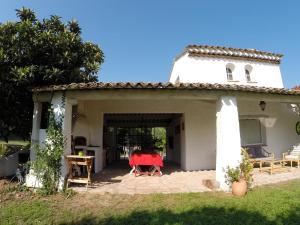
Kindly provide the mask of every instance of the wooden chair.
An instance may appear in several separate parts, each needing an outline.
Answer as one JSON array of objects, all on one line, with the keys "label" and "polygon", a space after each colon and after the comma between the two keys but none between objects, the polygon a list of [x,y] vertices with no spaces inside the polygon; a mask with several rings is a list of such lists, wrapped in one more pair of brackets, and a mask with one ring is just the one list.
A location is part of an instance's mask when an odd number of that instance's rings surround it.
[{"label": "wooden chair", "polygon": [[85,150],[85,149],[87,146],[87,141],[85,137],[81,136],[78,136],[74,138],[74,149],[73,153],[74,155],[78,155],[78,152],[81,151]]},{"label": "wooden chair", "polygon": [[286,162],[290,162],[290,166],[292,167],[293,163],[294,162],[298,163],[297,164],[298,169],[300,166],[300,144],[299,144],[295,146],[294,146],[287,152],[283,153],[283,160],[288,161]]}]

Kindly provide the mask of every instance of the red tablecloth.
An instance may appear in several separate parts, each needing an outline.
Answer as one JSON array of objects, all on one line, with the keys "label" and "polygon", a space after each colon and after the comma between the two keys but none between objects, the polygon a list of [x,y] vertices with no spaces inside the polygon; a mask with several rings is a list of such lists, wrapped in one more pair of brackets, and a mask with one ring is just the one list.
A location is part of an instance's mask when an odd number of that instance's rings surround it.
[{"label": "red tablecloth", "polygon": [[163,167],[163,162],[161,156],[157,153],[135,153],[133,154],[132,154],[130,159],[129,164],[131,167],[136,166],[142,165],[153,166],[158,166]]}]

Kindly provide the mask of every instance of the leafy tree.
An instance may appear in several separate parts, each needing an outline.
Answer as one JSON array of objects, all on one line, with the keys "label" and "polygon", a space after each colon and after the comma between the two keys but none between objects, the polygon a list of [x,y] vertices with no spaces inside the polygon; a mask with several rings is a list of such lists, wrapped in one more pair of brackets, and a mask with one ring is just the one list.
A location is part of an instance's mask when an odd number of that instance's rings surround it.
[{"label": "leafy tree", "polygon": [[81,29],[75,19],[64,24],[59,16],[50,16],[50,18],[39,20],[31,9],[23,8],[16,11],[19,21],[0,24],[0,130],[0,138],[7,140],[11,134],[18,135],[24,138],[28,138],[31,127],[31,117],[33,109],[32,94],[30,90],[33,86],[56,84],[64,84],[76,82],[89,82],[98,80],[96,74],[104,60],[104,56],[101,50],[97,45],[90,42],[84,42],[81,37]]}]

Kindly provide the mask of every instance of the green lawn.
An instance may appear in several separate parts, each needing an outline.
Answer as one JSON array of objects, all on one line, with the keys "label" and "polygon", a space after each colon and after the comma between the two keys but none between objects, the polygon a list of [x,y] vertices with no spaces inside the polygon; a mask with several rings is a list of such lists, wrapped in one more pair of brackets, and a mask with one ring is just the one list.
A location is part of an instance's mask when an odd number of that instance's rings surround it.
[{"label": "green lawn", "polygon": [[4,144],[15,145],[23,145],[24,146],[28,144],[29,142],[30,141],[16,140],[9,140],[8,143],[3,140],[0,140],[0,144]]},{"label": "green lawn", "polygon": [[16,140],[12,140],[8,141],[8,143],[3,140],[0,140],[0,158],[4,156],[6,156],[12,154],[21,149],[26,149],[29,147],[29,143],[30,142],[21,140],[17,139],[14,139]]},{"label": "green lawn", "polygon": [[0,203],[0,224],[103,224],[107,225],[111,224],[158,225],[169,224],[209,224],[224,225],[228,224],[232,225],[239,224],[243,225],[252,224],[300,224],[300,181],[296,180],[276,185],[260,187],[250,191],[245,198],[237,198],[225,193],[204,193],[176,194],[166,195],[162,194],[129,196],[125,195],[112,195],[78,194],[71,198],[67,199],[60,195],[45,198],[27,195],[22,197],[7,197],[8,193],[2,195],[3,200]]}]

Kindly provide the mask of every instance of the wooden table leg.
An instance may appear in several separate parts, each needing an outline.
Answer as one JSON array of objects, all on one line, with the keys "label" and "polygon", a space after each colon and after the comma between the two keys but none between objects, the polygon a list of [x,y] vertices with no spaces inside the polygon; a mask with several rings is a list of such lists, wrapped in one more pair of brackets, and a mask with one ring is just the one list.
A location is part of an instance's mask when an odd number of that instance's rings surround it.
[{"label": "wooden table leg", "polygon": [[260,167],[259,171],[262,172],[262,161],[259,162]]},{"label": "wooden table leg", "polygon": [[273,172],[273,162],[271,162],[271,169],[270,173],[272,176]]},{"label": "wooden table leg", "polygon": [[86,162],[87,166],[87,170],[88,176],[87,187],[89,183],[91,187],[92,182],[91,181],[91,175],[92,165],[92,161],[91,160],[87,160]]},{"label": "wooden table leg", "polygon": [[72,166],[70,162],[68,161],[70,160],[67,160],[68,170],[68,177],[67,175],[68,179],[71,178],[72,174]]}]

